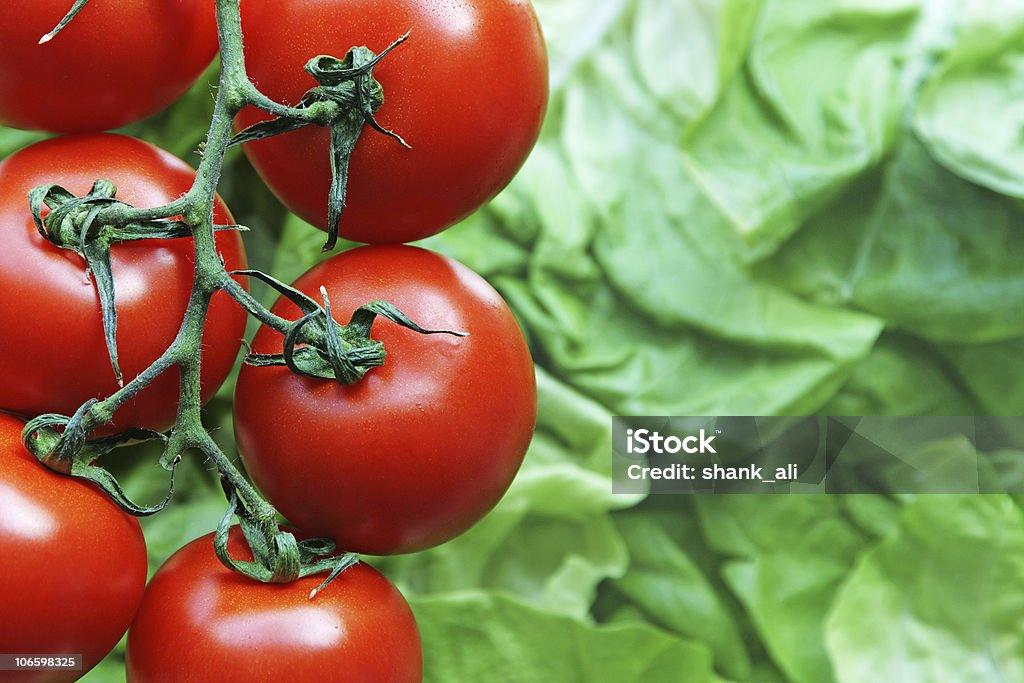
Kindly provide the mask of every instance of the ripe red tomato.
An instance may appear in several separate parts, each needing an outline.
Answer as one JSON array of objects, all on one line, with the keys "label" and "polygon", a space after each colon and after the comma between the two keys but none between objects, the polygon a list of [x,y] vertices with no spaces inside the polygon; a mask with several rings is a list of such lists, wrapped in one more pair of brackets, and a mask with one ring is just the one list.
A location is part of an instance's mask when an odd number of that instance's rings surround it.
[{"label": "ripe red tomato", "polygon": [[[437,233],[474,211],[504,187],[520,167],[537,139],[547,101],[547,59],[542,34],[531,4],[526,0],[492,0],[485,2],[422,0],[282,0],[241,4],[248,68],[252,80],[271,97],[294,105],[315,82],[302,71],[305,62],[324,53],[341,58],[352,46],[366,46],[378,53],[410,29],[412,36],[373,69],[385,91],[385,101],[376,118],[409,142],[411,150],[367,128],[352,155],[346,208],[340,223],[342,237],[369,243],[409,242]],[[326,226],[330,173],[327,130],[309,126],[302,130],[247,144],[246,153],[265,182],[291,211],[322,229]],[[266,117],[252,108],[239,115],[238,124],[246,127]]]},{"label": "ripe red tomato", "polygon": [[[295,375],[286,368],[242,366],[235,393],[235,431],[243,461],[256,484],[279,510],[308,535],[333,537],[344,550],[378,554],[410,552],[437,545],[465,531],[496,504],[514,478],[532,436],[536,412],[536,390],[531,356],[515,319],[498,294],[482,278],[454,260],[425,250],[398,245],[365,247],[337,255],[308,271],[293,286],[319,300],[319,286],[326,286],[335,318],[343,323],[357,306],[379,299],[388,300],[421,326],[469,333],[464,337],[440,334],[423,335],[380,319],[373,326],[373,336],[385,344],[386,362],[351,386]],[[252,348],[258,353],[281,353],[282,335],[263,327],[256,335]],[[290,302],[279,302],[274,311],[295,320],[300,314]]]},{"label": "ripe red tomato", "polygon": [[[15,418],[0,414],[0,577],[0,600],[5,618],[0,620],[0,652],[10,654],[65,655],[82,654],[84,670],[90,670],[113,648],[128,627],[142,599],[147,573],[146,545],[138,520],[120,511],[93,485],[48,471],[24,449],[20,436],[23,424]],[[76,680],[84,671],[67,671],[0,672],[0,680],[47,682]]]},{"label": "ripe red tomato", "polygon": [[[111,134],[84,134],[45,140],[18,151],[0,163],[0,350],[0,409],[29,416],[52,412],[70,415],[89,398],[104,398],[118,388],[105,346],[98,294],[94,284],[85,277],[85,261],[73,252],[53,246],[38,234],[25,196],[31,188],[55,181],[79,196],[88,193],[95,178],[106,178],[118,186],[117,198],[141,207],[164,205],[189,189],[195,172],[181,160],[143,141]],[[193,281],[193,246],[190,238],[171,240],[149,240],[116,244],[111,251],[116,304],[119,361],[127,382],[150,365],[174,340],[183,316]],[[209,399],[230,372],[243,336],[246,314],[226,295],[219,293],[213,299],[205,329],[202,382],[204,399]],[[115,428],[138,426],[161,430],[171,425],[177,410],[178,378],[174,371],[163,374],[115,414]],[[218,248],[230,268],[245,267],[246,259],[239,234],[223,231],[217,235]],[[219,223],[233,222],[227,208],[218,202],[216,216]]]},{"label": "ripe red tomato", "polygon": [[136,0],[132,2],[92,2],[50,42],[38,46],[38,40],[52,29],[73,4],[70,0],[34,0],[4,3],[4,15],[0,25],[0,125],[64,132],[98,131],[115,128],[158,112],[183,94],[211,62],[217,48],[214,4],[208,0]]},{"label": "ripe red tomato", "polygon": [[[310,576],[288,584],[262,584],[225,568],[214,554],[212,534],[191,542],[172,556],[153,577],[129,633],[127,653],[127,680],[132,683],[250,681],[283,681],[296,682],[340,680],[364,683],[421,683],[422,659],[419,634],[412,612],[397,589],[381,574],[362,562],[347,569],[312,600],[308,596],[325,576]],[[228,544],[233,557],[251,559],[239,529],[234,527]]]}]

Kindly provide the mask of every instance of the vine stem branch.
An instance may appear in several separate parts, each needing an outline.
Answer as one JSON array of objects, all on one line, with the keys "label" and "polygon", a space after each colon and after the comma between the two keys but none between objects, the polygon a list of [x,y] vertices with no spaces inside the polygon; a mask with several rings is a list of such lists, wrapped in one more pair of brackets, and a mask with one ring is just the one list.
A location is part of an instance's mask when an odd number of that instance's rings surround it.
[{"label": "vine stem branch", "polygon": [[[118,409],[161,374],[177,366],[180,380],[178,412],[161,461],[169,468],[185,451],[196,450],[210,460],[218,469],[227,489],[234,491],[238,499],[237,515],[264,536],[259,542],[265,554],[267,548],[292,548],[297,554],[299,547],[289,533],[278,529],[276,510],[262,497],[207,432],[201,420],[200,372],[203,328],[212,296],[222,290],[262,323],[284,333],[292,323],[270,312],[227,272],[216,248],[213,212],[225,155],[231,142],[234,117],[246,106],[256,106],[276,116],[288,116],[313,122],[323,118],[323,108],[293,108],[269,99],[250,82],[245,66],[239,0],[215,0],[221,65],[214,111],[193,185],[185,195],[161,207],[139,209],[121,203],[102,208],[96,219],[111,224],[124,224],[134,221],[177,217],[190,227],[195,247],[194,283],[176,339],[153,364],[106,399],[94,403],[85,411],[80,425],[87,433],[109,422]],[[301,568],[298,556],[291,562],[274,560],[280,566],[295,566],[295,572],[273,572],[273,578],[244,567],[253,563],[236,563],[221,558],[227,565],[261,580],[288,581],[310,572],[310,567]],[[318,571],[329,571],[333,565],[326,564]]]}]

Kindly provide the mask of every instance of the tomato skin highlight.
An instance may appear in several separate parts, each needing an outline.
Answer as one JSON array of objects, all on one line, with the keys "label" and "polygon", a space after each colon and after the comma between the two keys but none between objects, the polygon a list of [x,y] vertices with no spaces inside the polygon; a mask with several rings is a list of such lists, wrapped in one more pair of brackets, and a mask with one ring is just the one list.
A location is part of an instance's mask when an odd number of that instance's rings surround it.
[{"label": "tomato skin highlight", "polygon": [[21,128],[63,132],[88,132],[116,128],[156,113],[180,97],[212,62],[217,48],[214,4],[205,0],[134,0],[130,2],[91,2],[52,41],[38,46],[41,37],[51,31],[73,4],[67,0],[17,0],[4,3],[4,15],[0,25],[0,124]]},{"label": "tomato skin highlight", "polygon": [[[316,82],[301,70],[308,60],[323,53],[342,58],[351,47],[365,45],[378,53],[411,29],[411,37],[374,67],[374,74],[385,90],[385,103],[375,116],[382,126],[402,136],[413,148],[408,150],[392,139],[365,127],[351,159],[346,208],[339,224],[342,237],[365,243],[411,242],[434,234],[462,219],[498,193],[513,178],[537,140],[548,99],[547,55],[539,25],[530,3],[523,0],[385,0],[280,0],[242,4],[248,70],[253,82],[272,98],[294,104]],[[265,182],[290,210],[323,230],[326,225],[330,172],[327,129],[312,127],[244,145],[245,152]],[[240,114],[236,123],[243,128],[267,117],[251,107]]]},{"label": "tomato skin highlight", "polygon": [[[419,633],[411,611],[398,590],[380,573],[362,562],[347,569],[310,601],[309,594],[327,575],[315,575],[287,584],[262,584],[224,567],[214,554],[212,533],[194,541],[175,553],[152,578],[128,637],[127,680],[133,683],[212,683],[227,680],[250,681],[309,681],[342,680],[364,683],[419,683],[422,679],[422,658]],[[231,529],[229,548],[233,557],[252,559],[239,528]]]},{"label": "tomato skin highlight", "polygon": [[[81,134],[42,141],[23,149],[0,162],[0,409],[29,417],[50,412],[71,415],[86,399],[107,397],[118,388],[104,342],[99,300],[95,285],[85,277],[85,261],[75,253],[52,245],[39,235],[31,217],[26,196],[32,187],[55,182],[80,196],[88,192],[96,178],[106,178],[118,186],[117,198],[140,207],[155,207],[174,200],[190,188],[195,172],[180,159],[144,141],[113,134]],[[190,238],[170,240],[145,240],[114,245],[111,254],[117,313],[117,338],[120,363],[126,383],[155,361],[175,339],[192,288],[194,249]],[[205,327],[202,378],[203,400],[208,400],[231,371],[244,333],[246,313],[222,292],[214,295]],[[114,414],[114,429],[136,426],[162,430],[172,425],[177,411],[178,387],[177,371],[165,372]],[[244,268],[247,261],[240,236],[234,232],[219,232],[216,243],[229,269]],[[226,207],[218,200],[214,219],[223,225],[234,222]]]},{"label": "tomato skin highlight", "polygon": [[83,670],[0,672],[0,681],[28,681],[32,683],[73,681],[92,668],[114,647],[130,623],[141,601],[147,573],[146,547],[139,521],[115,507],[94,485],[50,472],[26,451],[21,441],[22,421],[0,413],[0,577],[0,603],[6,618],[0,620],[0,653],[27,655],[83,655]]},{"label": "tomato skin highlight", "polygon": [[[415,247],[393,245],[364,247],[337,255],[306,272],[293,286],[320,301],[319,286],[325,285],[336,321],[346,322],[354,308],[374,300],[388,300],[421,326],[469,333],[464,338],[444,334],[422,335],[378,318],[371,335],[385,344],[386,361],[351,386],[293,375],[286,367],[242,367],[235,393],[235,432],[243,460],[255,483],[281,513],[307,535],[333,537],[344,550],[375,554],[412,553],[444,542],[467,530],[497,503],[518,471],[532,435],[536,414],[536,388],[531,357],[515,318],[497,293],[482,277],[450,258]],[[282,335],[263,327],[252,342],[257,353],[281,353]],[[290,320],[300,317],[291,302],[279,302],[273,310]]]}]

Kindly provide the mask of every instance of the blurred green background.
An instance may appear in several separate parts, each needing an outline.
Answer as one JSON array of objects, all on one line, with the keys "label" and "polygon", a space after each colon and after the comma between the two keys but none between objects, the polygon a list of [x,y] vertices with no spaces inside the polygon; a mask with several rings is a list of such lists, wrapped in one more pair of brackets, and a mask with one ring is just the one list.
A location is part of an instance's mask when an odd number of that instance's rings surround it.
[{"label": "blurred green background", "polygon": [[[1024,324],[1024,3],[1011,0],[535,0],[551,53],[552,103],[541,141],[515,182],[485,209],[424,245],[454,256],[487,277],[505,296],[523,324],[536,359],[540,397],[539,426],[524,469],[499,507],[468,534],[429,552],[371,561],[399,585],[414,607],[424,638],[426,679],[432,683],[663,682],[915,683],[1024,681],[1024,513],[1012,496],[612,496],[610,479],[611,415],[1023,414],[1024,382],[1018,382]],[[289,282],[317,260],[324,235],[284,212],[236,150],[230,154],[221,191],[243,225],[252,263]],[[154,569],[179,546],[214,527],[225,506],[212,472],[198,457],[181,468],[176,505],[144,523]],[[213,105],[209,81],[165,113],[127,130],[194,162]],[[163,480],[155,462],[127,453],[116,464],[130,492],[144,500],[159,500]],[[208,425],[231,454],[230,382],[208,409]],[[124,680],[121,648],[86,678],[92,682]],[[38,136],[0,129],[0,151],[6,154]]]}]

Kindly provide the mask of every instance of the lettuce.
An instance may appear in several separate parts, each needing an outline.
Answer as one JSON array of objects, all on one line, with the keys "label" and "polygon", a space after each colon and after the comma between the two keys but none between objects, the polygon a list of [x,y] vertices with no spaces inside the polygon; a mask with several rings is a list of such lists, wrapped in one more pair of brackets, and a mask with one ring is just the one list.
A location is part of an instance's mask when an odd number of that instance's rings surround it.
[{"label": "lettuce", "polygon": [[908,504],[902,514],[897,532],[863,555],[836,596],[825,627],[826,641],[841,683],[884,680],[981,682],[1012,681],[1024,679],[1024,515],[1006,496],[924,496]]}]

